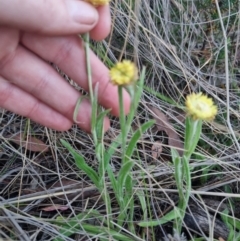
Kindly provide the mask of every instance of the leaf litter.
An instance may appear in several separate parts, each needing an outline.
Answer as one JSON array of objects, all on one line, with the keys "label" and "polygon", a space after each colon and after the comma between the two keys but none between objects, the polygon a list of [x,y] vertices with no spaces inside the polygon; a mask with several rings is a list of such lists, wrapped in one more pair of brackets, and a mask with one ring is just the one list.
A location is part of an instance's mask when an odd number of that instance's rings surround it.
[{"label": "leaf litter", "polygon": [[[168,143],[170,147],[175,148],[178,152],[181,157],[183,154],[184,147],[183,143],[180,138],[178,133],[177,132],[174,128],[169,121],[167,117],[163,112],[156,108],[149,105],[148,106],[152,113],[152,115],[156,121],[156,124],[158,131],[165,131],[168,137]],[[154,145],[159,146],[159,142],[158,144],[155,143]],[[160,151],[158,151],[157,155],[158,155]],[[152,148],[154,148],[153,146]]]},{"label": "leaf litter", "polygon": [[19,133],[14,135],[8,136],[7,137],[9,140],[10,141],[20,146],[25,148],[30,151],[35,152],[46,152],[50,149],[49,148],[44,142],[37,138],[31,135],[30,135],[26,138],[23,139],[23,134],[21,133]]}]

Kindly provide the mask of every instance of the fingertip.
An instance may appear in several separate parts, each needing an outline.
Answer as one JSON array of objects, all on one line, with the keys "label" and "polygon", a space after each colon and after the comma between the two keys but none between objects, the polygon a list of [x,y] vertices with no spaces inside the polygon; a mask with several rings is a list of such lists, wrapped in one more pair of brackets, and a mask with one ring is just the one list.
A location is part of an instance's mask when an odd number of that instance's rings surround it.
[{"label": "fingertip", "polygon": [[104,128],[104,132],[105,134],[106,130],[107,132],[110,127],[110,121],[108,117],[105,117],[104,119],[104,123],[103,128]]},{"label": "fingertip", "polygon": [[97,41],[103,40],[105,38],[109,35],[111,28],[111,18],[109,5],[105,5],[97,8],[97,10],[99,14],[99,18],[98,22],[95,27],[94,27],[90,33],[91,38]]},{"label": "fingertip", "polygon": [[41,34],[53,35],[57,36],[68,35],[83,33],[91,31],[95,27],[98,22],[98,12],[93,6],[89,4],[84,1],[72,0],[61,0],[49,1],[41,0],[35,1],[29,0],[21,1],[11,0],[6,1],[0,1],[0,25],[10,27],[24,31],[29,32]]},{"label": "fingertip", "polygon": [[126,115],[130,112],[131,100],[130,96],[125,89],[123,95],[124,103],[124,107],[125,115]]},{"label": "fingertip", "polygon": [[[68,11],[70,16],[74,23],[78,24],[83,30],[85,32],[92,30],[97,23],[99,19],[98,12],[92,5],[83,1],[75,1],[77,0],[71,1],[65,0],[66,4],[67,7],[68,5]],[[86,30],[84,29],[85,27],[86,29]]]},{"label": "fingertip", "polygon": [[71,128],[73,123],[69,120],[64,120],[66,121],[62,122],[59,124],[54,123],[53,126],[49,126],[49,127],[58,131],[67,131]]}]

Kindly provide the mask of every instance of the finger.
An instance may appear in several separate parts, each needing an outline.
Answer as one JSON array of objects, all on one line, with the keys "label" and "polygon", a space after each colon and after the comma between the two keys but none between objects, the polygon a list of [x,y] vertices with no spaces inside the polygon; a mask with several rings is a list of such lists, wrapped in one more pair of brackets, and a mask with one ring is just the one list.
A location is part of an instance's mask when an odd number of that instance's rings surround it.
[{"label": "finger", "polygon": [[111,21],[110,10],[108,5],[103,5],[105,6],[98,7],[98,9],[97,9],[99,13],[99,19],[96,25],[91,32],[91,38],[98,41],[103,39],[107,37],[111,29]]},{"label": "finger", "polygon": [[51,108],[42,103],[38,100],[32,96],[10,83],[4,79],[0,75],[0,106],[5,109],[9,110],[20,115],[27,117],[33,120],[38,123],[42,124],[45,126],[61,131],[69,129],[73,123],[71,121]]},{"label": "finger", "polygon": [[[65,81],[61,77],[50,65],[38,58],[38,57],[27,50],[20,46],[16,50],[16,51],[12,58],[7,61],[0,69],[0,73],[6,79],[35,97],[54,109],[70,120],[73,120],[73,115],[77,101],[81,95],[74,89]],[[77,123],[80,127],[86,131],[90,132],[91,128],[90,124],[91,122],[91,106],[88,100],[84,99],[81,103],[76,117]],[[104,128],[106,131],[109,127],[109,121],[106,117],[104,124]]]},{"label": "finger", "polygon": [[0,56],[1,64],[3,64],[12,54],[15,50],[17,47],[19,43],[20,35],[19,31],[11,28],[4,27],[0,27]]},{"label": "finger", "polygon": [[[77,83],[86,90],[88,90],[88,80],[86,72],[86,65],[85,52],[83,48],[81,40],[77,36],[59,37],[46,37],[38,35],[25,34],[22,39],[22,43],[28,48],[39,55],[39,56],[48,61],[53,62],[56,64]],[[105,65],[91,52],[90,56],[93,82],[93,87],[99,82],[98,93],[99,103],[108,109],[111,109],[113,115],[119,116],[119,110],[118,91],[117,87],[112,85],[109,80],[109,72]],[[124,91],[124,107],[126,115],[129,111],[130,105],[130,98],[128,94]]]},{"label": "finger", "polygon": [[96,9],[92,6],[84,1],[72,0],[40,0],[36,1],[28,0],[21,1],[17,0],[0,0],[0,25],[4,26],[13,27],[25,31],[46,34],[52,35],[75,34],[91,31],[90,30],[94,27],[98,21],[98,13]]}]

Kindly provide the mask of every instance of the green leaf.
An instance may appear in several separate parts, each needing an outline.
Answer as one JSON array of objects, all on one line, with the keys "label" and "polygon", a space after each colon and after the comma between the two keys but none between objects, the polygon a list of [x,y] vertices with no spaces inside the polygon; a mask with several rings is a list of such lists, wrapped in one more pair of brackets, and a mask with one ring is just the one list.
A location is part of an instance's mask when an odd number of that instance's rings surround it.
[{"label": "green leaf", "polygon": [[144,221],[138,223],[138,226],[143,227],[152,227],[164,224],[181,217],[181,215],[177,207],[175,207],[175,210],[173,210],[168,213],[163,217],[158,220],[154,220]]},{"label": "green leaf", "polygon": [[73,149],[71,145],[67,142],[61,139],[61,144],[62,142],[63,146],[67,148],[70,153],[71,153],[74,158],[76,164],[79,169],[83,170],[96,186],[98,189],[99,187],[99,178],[97,173],[87,164],[82,156]]},{"label": "green leaf", "polygon": [[[104,222],[104,218],[98,211],[94,210],[91,209],[81,213],[73,217],[74,218],[67,219],[61,216],[59,216],[55,219],[49,221],[59,227],[59,233],[60,233],[59,237],[55,238],[54,241],[61,241],[65,240],[65,238],[79,231],[79,223],[80,223],[84,220],[92,219],[93,218],[98,219],[102,222]],[[64,236],[63,237],[63,238],[60,237]]]},{"label": "green leaf", "polygon": [[[173,160],[175,171],[174,169],[174,174],[177,187],[179,192],[180,197],[180,199],[182,195],[181,195],[183,191],[183,181],[182,164],[182,160],[179,156],[175,156],[175,158]],[[176,152],[176,151],[177,150],[172,149],[171,150],[173,154],[173,150]]]},{"label": "green leaf", "polygon": [[[63,225],[60,230],[60,232],[64,237],[68,237],[73,234],[75,233],[79,233],[82,230],[88,234],[90,236],[98,236],[102,239],[101,240],[109,241],[109,237],[111,237],[115,240],[124,241],[135,240],[137,240],[132,237],[119,233],[119,231],[112,229],[109,228],[109,227],[90,225],[92,224],[87,224],[83,222],[75,221],[69,221],[68,225]],[[67,239],[59,237],[57,238],[55,238],[54,241],[63,241]]]},{"label": "green leaf", "polygon": [[110,162],[112,156],[114,155],[118,148],[121,144],[120,140],[122,139],[122,135],[121,132],[111,144],[107,150],[104,156],[104,163],[105,161],[104,166],[107,167],[109,163],[109,160]]},{"label": "green leaf", "polygon": [[128,145],[125,156],[124,161],[124,163],[128,161],[128,160],[132,155],[134,151],[135,147],[141,136],[144,132],[152,126],[155,122],[154,120],[151,120],[147,122],[142,125],[133,135]]},{"label": "green leaf", "polygon": [[119,172],[117,180],[118,184],[118,189],[119,197],[122,197],[123,199],[123,190],[125,186],[126,179],[128,176],[134,164],[135,163],[131,161],[127,161],[129,162],[124,163],[121,168]]},{"label": "green leaf", "polygon": [[[132,174],[129,174],[126,179],[126,185],[125,183],[126,191],[124,201],[128,209],[128,213],[126,222],[129,224],[129,231],[133,234],[137,233],[136,232],[134,221],[135,207],[134,202],[134,198],[133,185]],[[127,198],[128,196],[128,200]]]},{"label": "green leaf", "polygon": [[240,220],[234,217],[227,217],[223,214],[222,213],[221,217],[225,223],[231,224],[236,229],[240,231]]},{"label": "green leaf", "polygon": [[124,204],[124,206],[128,205],[130,200],[131,198],[132,200],[133,192],[133,185],[132,174],[130,172],[132,170],[130,170],[128,176],[126,178],[125,183],[123,188],[123,190],[125,186]]},{"label": "green leaf", "polygon": [[193,152],[194,152],[198,142],[199,141],[202,130],[202,121],[200,120],[194,120],[190,117],[187,117],[186,120],[185,124],[186,124],[185,134],[184,147],[184,154],[187,159],[189,159]]},{"label": "green leaf", "polygon": [[96,131],[97,137],[98,139],[102,139],[102,138],[104,134],[104,130],[103,125],[105,116],[111,111],[110,109],[108,110],[103,111],[97,116]]},{"label": "green leaf", "polygon": [[[145,76],[146,69],[144,66],[143,69],[142,69],[139,81],[137,82],[138,84],[139,85],[135,84],[134,87],[135,88],[134,90],[130,90],[131,96],[131,103],[130,112],[127,117],[126,128],[126,133],[128,133],[131,127],[131,124],[135,115],[136,110],[138,106],[140,99],[141,96],[143,91],[143,87]],[[127,88],[132,88],[131,86]]]},{"label": "green leaf", "polygon": [[110,166],[107,168],[107,170],[108,176],[110,180],[111,184],[111,188],[112,187],[115,194],[115,196],[117,200],[119,205],[120,205],[120,200],[118,194],[118,189],[119,189],[117,180],[116,179]]},{"label": "green leaf", "polygon": [[143,214],[143,218],[146,219],[147,219],[147,217],[148,211],[147,213],[148,208],[145,198],[145,196],[144,191],[140,189],[141,190],[137,190],[136,193],[137,196],[140,202],[141,207]]},{"label": "green leaf", "polygon": [[171,153],[173,164],[175,161],[175,159],[180,158],[179,154],[177,150],[173,148],[171,148]]},{"label": "green leaf", "polygon": [[[227,240],[237,240],[234,238],[235,234],[235,230],[234,230],[232,225],[231,222],[232,221],[233,221],[232,217],[231,217],[227,214],[230,212],[226,209],[222,211],[221,216],[222,219],[227,226],[229,230],[229,235]],[[235,220],[234,221],[235,223]]]},{"label": "green leaf", "polygon": [[[184,174],[183,178],[184,180],[185,178],[186,185],[186,189],[183,202],[184,204],[184,206],[180,207],[183,212],[185,212],[186,208],[188,205],[188,203],[191,191],[191,172],[189,163],[189,159],[187,159],[184,155],[182,158],[182,162]],[[183,182],[185,180],[181,181]]]},{"label": "green leaf", "polygon": [[143,92],[143,90],[144,82],[146,73],[146,69],[147,68],[143,67],[141,73],[138,83],[138,85],[135,85],[138,87],[134,97],[135,105],[136,106],[137,106],[140,100],[141,96]]},{"label": "green leaf", "polygon": [[84,99],[88,99],[87,98],[86,96],[81,96],[77,101],[74,111],[73,118],[73,120],[76,124],[78,122],[77,119],[77,117],[79,110],[80,105]]}]

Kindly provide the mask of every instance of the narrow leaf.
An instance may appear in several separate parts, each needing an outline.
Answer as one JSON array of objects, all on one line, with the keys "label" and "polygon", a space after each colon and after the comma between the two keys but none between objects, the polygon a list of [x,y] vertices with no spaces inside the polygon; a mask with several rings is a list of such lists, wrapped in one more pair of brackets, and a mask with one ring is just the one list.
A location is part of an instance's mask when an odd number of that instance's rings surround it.
[{"label": "narrow leaf", "polygon": [[102,111],[97,117],[97,121],[96,128],[97,138],[100,139],[103,137],[104,131],[103,125],[105,116],[111,111],[109,110],[104,110],[106,111]]},{"label": "narrow leaf", "polygon": [[180,212],[179,212],[177,207],[175,207],[175,210],[173,210],[168,213],[163,217],[158,220],[154,220],[144,221],[138,223],[138,226],[143,227],[152,227],[164,224],[176,219],[180,217],[181,217]]},{"label": "narrow leaf", "polygon": [[78,168],[84,171],[87,175],[93,182],[96,186],[97,187],[99,187],[99,178],[97,173],[87,164],[82,156],[73,149],[71,145],[67,142],[63,140],[61,140],[61,142],[63,145],[63,146],[67,148],[70,153],[71,153],[75,160],[75,162]]},{"label": "narrow leaf", "polygon": [[202,121],[200,120],[193,121],[189,116],[186,120],[185,140],[184,143],[184,154],[188,160],[190,157],[195,150],[195,149],[200,138],[201,133],[202,129]]},{"label": "narrow leaf", "polygon": [[133,135],[128,145],[128,148],[127,148],[124,162],[127,162],[128,160],[132,155],[134,151],[136,145],[140,138],[142,134],[143,133],[152,126],[155,122],[154,120],[151,120],[147,122],[142,125]]}]

